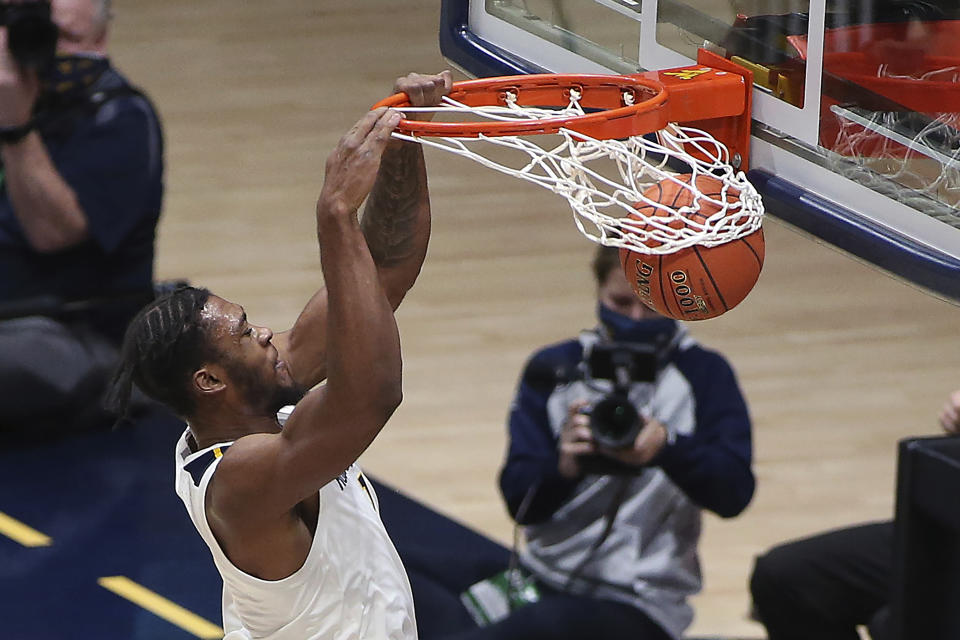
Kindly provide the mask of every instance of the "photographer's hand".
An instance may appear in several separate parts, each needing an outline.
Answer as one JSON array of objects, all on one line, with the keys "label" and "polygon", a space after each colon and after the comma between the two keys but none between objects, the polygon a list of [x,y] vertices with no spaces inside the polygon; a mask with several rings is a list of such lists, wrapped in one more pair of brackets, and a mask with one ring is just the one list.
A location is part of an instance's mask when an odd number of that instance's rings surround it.
[{"label": "photographer's hand", "polygon": [[942,411],[939,419],[942,427],[947,434],[954,435],[960,434],[960,390],[956,390],[950,396]]},{"label": "photographer's hand", "polygon": [[592,437],[589,425],[589,417],[582,412],[587,403],[577,403],[570,406],[567,420],[562,429],[558,445],[558,470],[562,477],[573,479],[583,474],[578,460],[580,456],[597,453],[597,449]]},{"label": "photographer's hand", "polygon": [[[23,135],[0,144],[0,156],[4,169],[4,180],[15,215],[31,248],[40,253],[54,253],[77,245],[88,237],[88,221],[75,192],[56,168],[37,130],[19,132]],[[11,129],[22,127],[30,122],[34,105],[40,93],[40,84],[35,72],[22,70],[13,59],[7,45],[7,30],[0,27],[0,127]]]},{"label": "photographer's hand", "polygon": [[635,440],[632,448],[620,449],[599,448],[598,452],[623,463],[633,466],[642,466],[647,464],[656,457],[666,444],[668,439],[667,428],[660,422],[653,419],[648,419]]},{"label": "photographer's hand", "polygon": [[7,32],[6,28],[0,28],[0,127],[11,128],[24,125],[30,120],[33,107],[39,94],[39,81],[34,71],[23,70],[17,65],[9,51],[7,44]]}]

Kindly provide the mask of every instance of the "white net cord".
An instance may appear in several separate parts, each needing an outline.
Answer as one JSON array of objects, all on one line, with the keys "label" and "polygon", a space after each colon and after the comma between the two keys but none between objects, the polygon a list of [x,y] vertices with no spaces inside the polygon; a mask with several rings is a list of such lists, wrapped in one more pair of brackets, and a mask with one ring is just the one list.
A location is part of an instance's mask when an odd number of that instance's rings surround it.
[{"label": "white net cord", "polygon": [[[609,246],[623,247],[649,254],[668,254],[693,245],[714,246],[751,234],[761,226],[763,211],[761,198],[742,172],[730,166],[728,149],[704,131],[674,124],[659,132],[657,138],[637,136],[619,140],[600,140],[563,128],[556,135],[451,137],[411,136],[394,132],[396,138],[415,142],[463,156],[490,168],[534,183],[564,197],[571,206],[578,229],[591,240]],[[448,119],[459,114],[490,120],[524,120],[553,118],[584,114],[574,90],[569,105],[561,109],[522,107],[508,99],[506,106],[471,107],[447,98],[443,106],[426,108],[403,108],[404,112],[432,111]],[[675,208],[643,194],[651,186],[667,179],[686,194],[674,201],[689,203]],[[722,186],[717,193],[704,194],[696,186],[707,184],[700,176],[714,177]],[[691,148],[704,155],[705,161],[690,155]],[[693,174],[688,183],[677,176],[682,174]],[[643,207],[644,216],[638,216],[637,207]]]},{"label": "white net cord", "polygon": [[[837,105],[830,108],[837,119],[837,134],[827,158],[835,171],[955,227],[960,228],[960,118],[957,113],[927,113],[850,110]],[[890,74],[886,65],[880,65],[876,72],[877,77],[905,80],[905,88],[920,81],[960,82],[960,67],[950,66],[934,69],[911,76]]]}]

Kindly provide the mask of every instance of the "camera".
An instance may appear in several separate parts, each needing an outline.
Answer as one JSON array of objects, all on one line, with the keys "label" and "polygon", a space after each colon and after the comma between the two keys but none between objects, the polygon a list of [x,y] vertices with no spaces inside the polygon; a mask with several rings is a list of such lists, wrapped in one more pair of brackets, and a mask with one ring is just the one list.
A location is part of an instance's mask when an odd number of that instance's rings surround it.
[{"label": "camera", "polygon": [[[574,366],[566,365],[554,366],[547,362],[534,362],[527,373],[529,384],[548,393],[557,386],[580,382],[603,395],[590,406],[581,410],[582,415],[586,415],[593,440],[603,448],[620,449],[632,447],[645,422],[636,405],[644,403],[641,397],[630,398],[631,388],[637,383],[653,383],[675,348],[678,328],[668,335],[660,335],[649,342],[596,341],[585,347],[582,360]],[[598,454],[581,456],[581,466],[587,473],[635,473],[636,469]],[[602,380],[612,384],[599,385]]]},{"label": "camera", "polygon": [[629,398],[629,390],[632,384],[640,382],[651,383],[655,381],[659,365],[659,356],[657,347],[647,344],[609,342],[594,345],[585,361],[584,380],[599,379],[613,381],[613,390],[595,403],[586,411],[592,436],[599,445],[614,449],[631,447],[644,424],[644,420]]},{"label": "camera", "polygon": [[7,46],[12,57],[21,68],[41,72],[51,67],[55,58],[56,48],[59,32],[58,28],[51,18],[51,4],[49,0],[34,1],[14,4],[0,2],[0,26],[5,26],[7,30]]}]

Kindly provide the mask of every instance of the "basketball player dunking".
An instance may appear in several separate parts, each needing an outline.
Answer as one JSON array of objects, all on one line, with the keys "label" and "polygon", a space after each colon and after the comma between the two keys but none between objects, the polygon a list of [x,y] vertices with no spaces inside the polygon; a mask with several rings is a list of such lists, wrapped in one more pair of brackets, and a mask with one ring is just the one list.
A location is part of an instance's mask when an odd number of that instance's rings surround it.
[{"label": "basketball player dunking", "polygon": [[[314,295],[289,331],[277,335],[248,321],[243,308],[201,289],[183,288],[146,306],[129,326],[111,396],[115,408],[124,409],[133,383],[150,396],[168,405],[190,424],[177,449],[177,490],[223,578],[223,621],[227,639],[416,638],[413,601],[406,573],[378,515],[376,497],[355,464],[401,401],[401,353],[393,312],[417,277],[426,252],[431,218],[421,145],[390,140],[399,114],[381,109],[369,112],[343,137],[327,161],[324,182],[315,211],[325,288]],[[413,105],[434,105],[451,89],[450,73],[432,76],[410,75],[397,81],[396,90],[408,94]],[[282,406],[297,403],[290,416],[277,415]],[[367,197],[362,224],[356,212]],[[325,378],[326,385],[303,394]]]}]

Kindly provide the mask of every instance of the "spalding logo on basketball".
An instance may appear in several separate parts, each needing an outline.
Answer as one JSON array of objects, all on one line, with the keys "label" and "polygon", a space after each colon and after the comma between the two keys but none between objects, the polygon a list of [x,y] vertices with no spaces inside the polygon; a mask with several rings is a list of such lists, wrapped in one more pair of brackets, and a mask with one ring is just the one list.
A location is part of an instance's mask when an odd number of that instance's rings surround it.
[{"label": "spalding logo on basketball", "polygon": [[[625,274],[633,289],[645,304],[663,315],[680,320],[701,320],[717,317],[739,304],[754,287],[763,265],[765,244],[762,228],[743,237],[714,247],[695,245],[666,255],[647,255],[627,249],[620,249],[620,259]],[[690,205],[694,199],[693,191],[666,179],[644,190],[645,197],[676,209]],[[695,185],[700,192],[718,201],[723,200],[722,183],[712,176],[699,175]],[[700,210],[689,214],[689,220],[704,221],[722,208],[707,200],[701,200]],[[668,215],[664,211],[648,204],[638,203],[638,213],[629,216],[642,222],[645,218]],[[726,196],[727,202],[737,202],[738,192],[730,187]],[[678,228],[683,225],[683,220],[670,221],[670,227]],[[675,176],[680,181],[690,183],[691,175]]]}]

